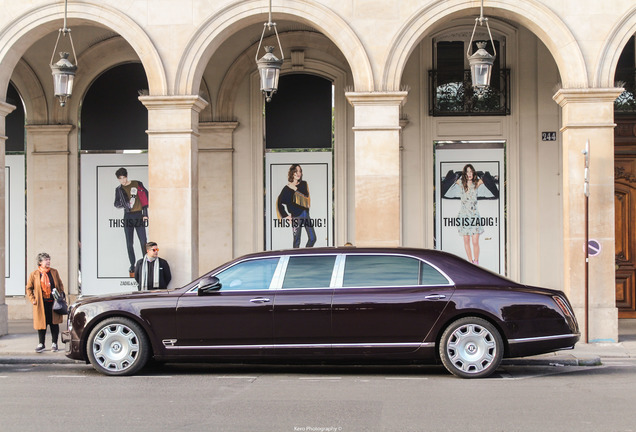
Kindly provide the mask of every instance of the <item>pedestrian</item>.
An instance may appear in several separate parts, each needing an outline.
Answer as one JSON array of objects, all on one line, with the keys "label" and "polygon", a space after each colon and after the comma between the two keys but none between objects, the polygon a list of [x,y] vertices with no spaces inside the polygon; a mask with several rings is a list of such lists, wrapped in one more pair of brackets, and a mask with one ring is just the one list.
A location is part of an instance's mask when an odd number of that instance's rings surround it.
[{"label": "pedestrian", "polygon": [[134,277],[138,284],[138,290],[143,291],[151,289],[166,289],[171,279],[171,275],[170,268],[167,261],[158,256],[159,249],[156,242],[148,242],[146,245],[146,255],[135,264]]},{"label": "pedestrian", "polygon": [[35,350],[38,354],[45,350],[45,339],[47,324],[50,328],[52,337],[51,352],[58,352],[59,324],[63,322],[63,316],[53,311],[54,298],[53,294],[54,290],[63,293],[64,287],[58,271],[50,266],[51,259],[48,253],[42,252],[37,255],[37,260],[38,268],[30,274],[26,287],[26,293],[33,306],[33,317],[34,327],[38,332],[39,343]]}]

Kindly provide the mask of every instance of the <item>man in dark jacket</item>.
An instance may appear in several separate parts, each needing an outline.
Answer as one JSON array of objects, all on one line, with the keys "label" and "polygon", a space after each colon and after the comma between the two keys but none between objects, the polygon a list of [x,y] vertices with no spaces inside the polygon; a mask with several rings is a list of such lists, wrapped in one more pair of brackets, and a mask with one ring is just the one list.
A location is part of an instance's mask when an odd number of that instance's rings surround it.
[{"label": "man in dark jacket", "polygon": [[146,255],[136,263],[134,271],[134,277],[139,285],[137,290],[141,291],[157,289],[166,289],[171,279],[171,272],[167,261],[158,256],[159,249],[156,242],[148,242],[146,245]]}]

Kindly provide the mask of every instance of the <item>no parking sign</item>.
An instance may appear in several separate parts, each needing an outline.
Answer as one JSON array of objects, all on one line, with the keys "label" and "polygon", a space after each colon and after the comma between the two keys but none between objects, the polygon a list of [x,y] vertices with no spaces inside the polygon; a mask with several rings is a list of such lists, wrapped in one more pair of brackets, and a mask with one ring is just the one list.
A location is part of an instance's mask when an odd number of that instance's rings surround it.
[{"label": "no parking sign", "polygon": [[588,256],[591,256],[590,257],[599,255],[602,249],[600,242],[596,240],[592,239],[591,238],[588,242]]}]

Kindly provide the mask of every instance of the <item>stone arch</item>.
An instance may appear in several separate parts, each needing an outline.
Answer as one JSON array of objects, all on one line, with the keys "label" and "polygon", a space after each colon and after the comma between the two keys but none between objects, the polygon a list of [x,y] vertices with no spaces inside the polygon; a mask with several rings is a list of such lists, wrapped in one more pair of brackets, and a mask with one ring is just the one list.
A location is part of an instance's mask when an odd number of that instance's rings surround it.
[{"label": "stone arch", "polygon": [[[229,68],[221,84],[214,106],[214,121],[234,121],[234,107],[237,94],[239,90],[239,83],[255,71],[254,60],[254,52],[256,52],[257,42],[242,53]],[[332,46],[329,40],[323,35],[318,35],[314,33],[302,32],[281,35],[283,45],[286,38],[293,38],[295,46],[307,46],[311,43],[312,48],[320,50],[322,49],[327,50]],[[317,69],[306,66],[303,70],[304,72],[318,75],[333,81],[338,77],[345,76],[345,72],[336,67],[328,66],[322,62],[318,62],[323,65]],[[281,71],[281,75],[292,72],[292,64],[288,61],[283,64]],[[317,65],[318,63],[309,59],[305,59],[308,64]],[[341,71],[339,73],[329,72],[333,70]],[[269,40],[265,38],[264,43]],[[274,40],[268,43],[274,43]]]},{"label": "stone arch", "polygon": [[[132,47],[139,57],[146,71],[149,83],[149,90],[151,95],[163,95],[168,93],[167,81],[163,64],[157,50],[147,34],[136,22],[126,15],[110,7],[91,3],[68,3],[68,17],[72,24],[73,20],[90,23],[97,23],[112,30],[122,36]],[[58,29],[63,15],[63,5],[57,4],[50,4],[30,11],[20,16],[9,26],[0,32],[0,89],[6,89],[13,71],[22,56],[33,42],[49,33]]]},{"label": "stone arch", "polygon": [[614,78],[619,58],[624,48],[628,41],[636,32],[636,6],[634,6],[612,29],[602,49],[592,82],[594,87],[607,88],[614,88]]},{"label": "stone arch", "polygon": [[31,125],[36,124],[45,124],[48,120],[48,107],[46,101],[46,95],[39,79],[28,63],[21,59],[15,67],[11,80],[16,88],[21,97],[24,104],[26,123]]},{"label": "stone arch", "polygon": [[[208,19],[199,29],[188,45],[178,67],[175,86],[176,91],[183,94],[198,94],[200,83],[205,69],[213,54],[228,37],[238,30],[252,24],[263,22],[267,12],[267,2],[260,0],[249,0],[229,5]],[[373,71],[363,44],[345,21],[332,11],[317,3],[310,3],[300,0],[289,0],[284,7],[274,5],[271,10],[277,19],[286,18],[297,19],[318,29],[332,41],[349,61],[353,76],[354,86],[357,91],[372,91],[374,87]]]},{"label": "stone arch", "polygon": [[129,44],[122,38],[118,36],[108,39],[93,46],[80,55],[78,63],[90,64],[91,68],[88,72],[77,77],[74,83],[74,97],[70,98],[67,104],[67,109],[62,111],[70,113],[75,116],[79,116],[80,105],[94,81],[105,72],[112,68],[122,64],[139,62],[139,59]]},{"label": "stone arch", "polygon": [[[560,72],[564,88],[588,87],[587,68],[580,47],[571,32],[559,17],[547,7],[536,0],[520,2],[516,0],[488,0],[483,14],[488,17],[499,17],[509,19],[522,24],[536,35],[546,46],[552,54]],[[467,15],[478,16],[479,10],[471,0],[450,0],[443,2],[437,2],[421,9],[409,19],[393,40],[382,77],[382,87],[389,91],[396,91],[400,88],[402,72],[411,53],[424,37],[434,28],[439,28],[439,23]]]}]

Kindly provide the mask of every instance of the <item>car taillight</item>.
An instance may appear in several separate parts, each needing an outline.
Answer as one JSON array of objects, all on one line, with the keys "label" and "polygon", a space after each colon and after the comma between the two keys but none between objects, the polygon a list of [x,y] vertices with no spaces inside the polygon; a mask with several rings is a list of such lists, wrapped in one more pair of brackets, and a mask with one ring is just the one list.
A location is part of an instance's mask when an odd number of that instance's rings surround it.
[{"label": "car taillight", "polygon": [[564,299],[559,296],[553,296],[554,301],[555,301],[564,314],[566,316],[572,318],[574,317],[573,311],[572,311],[567,303]]}]

